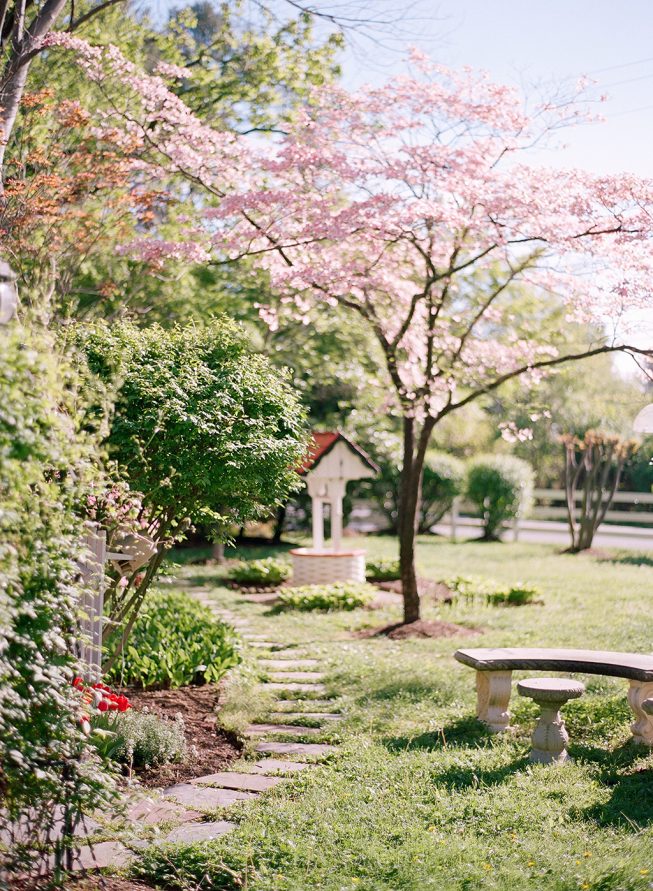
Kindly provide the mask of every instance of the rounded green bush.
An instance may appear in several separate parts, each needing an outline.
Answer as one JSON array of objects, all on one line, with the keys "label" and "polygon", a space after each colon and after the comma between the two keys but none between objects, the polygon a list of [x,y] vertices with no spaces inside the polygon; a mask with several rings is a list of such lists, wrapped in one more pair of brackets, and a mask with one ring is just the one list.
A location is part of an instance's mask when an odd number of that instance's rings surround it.
[{"label": "rounded green bush", "polygon": [[287,561],[273,557],[247,561],[242,561],[229,569],[228,576],[234,582],[242,584],[278,585],[290,578],[293,569]]},{"label": "rounded green bush", "polygon": [[509,455],[488,455],[475,458],[468,467],[466,497],[477,506],[483,518],[485,540],[498,540],[503,526],[508,521],[524,515],[531,509],[533,498],[534,476],[532,468],[526,461]]},{"label": "rounded green bush", "polygon": [[307,585],[286,589],[281,595],[277,609],[281,611],[289,610],[304,611],[320,611],[353,610],[368,605],[374,598],[376,592],[373,586],[358,582],[337,582],[329,585]]},{"label": "rounded green bush", "polygon": [[427,533],[451,508],[454,499],[464,491],[465,483],[465,468],[462,461],[446,453],[434,451],[427,453],[423,471],[421,502],[418,523],[418,532]]}]

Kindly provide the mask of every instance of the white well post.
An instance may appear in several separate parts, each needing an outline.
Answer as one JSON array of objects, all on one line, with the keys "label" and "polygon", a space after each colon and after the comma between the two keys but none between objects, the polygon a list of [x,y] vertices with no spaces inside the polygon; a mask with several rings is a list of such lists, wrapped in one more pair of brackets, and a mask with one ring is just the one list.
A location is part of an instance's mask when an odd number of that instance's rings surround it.
[{"label": "white well post", "polygon": [[[342,548],[343,520],[343,504],[347,481],[373,477],[378,470],[366,455],[341,434],[333,434],[329,445],[319,450],[313,462],[305,472],[308,491],[312,501],[312,547],[295,549],[291,553],[293,561],[293,585],[320,584],[349,580],[365,581],[365,551]],[[330,504],[331,538],[330,546],[325,546],[324,529],[324,504]]]}]

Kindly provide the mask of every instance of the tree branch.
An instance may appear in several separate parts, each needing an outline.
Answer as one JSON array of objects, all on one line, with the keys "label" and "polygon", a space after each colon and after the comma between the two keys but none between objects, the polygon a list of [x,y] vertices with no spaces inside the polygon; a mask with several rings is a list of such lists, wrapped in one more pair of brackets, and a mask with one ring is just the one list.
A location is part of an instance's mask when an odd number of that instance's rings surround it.
[{"label": "tree branch", "polygon": [[642,355],[653,357],[653,349],[649,350],[629,345],[599,347],[579,353],[571,354],[537,362],[526,365],[500,376],[485,386],[474,391],[458,402],[451,401],[438,414],[436,419],[439,420],[450,412],[466,405],[486,394],[495,390],[506,382],[533,370],[549,368],[568,362],[580,361],[598,355],[621,352],[632,355]]}]

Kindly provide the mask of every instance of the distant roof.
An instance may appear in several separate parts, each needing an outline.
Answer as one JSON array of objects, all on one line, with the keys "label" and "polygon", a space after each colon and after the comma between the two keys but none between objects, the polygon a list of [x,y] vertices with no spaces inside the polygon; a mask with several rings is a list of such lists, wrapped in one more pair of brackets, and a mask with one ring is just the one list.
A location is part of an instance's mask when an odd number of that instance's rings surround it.
[{"label": "distant roof", "polygon": [[379,473],[379,468],[372,460],[367,453],[340,432],[312,432],[312,441],[306,457],[298,469],[298,474],[304,475],[316,467],[319,463],[334,447],[339,442],[343,442],[349,449],[354,454],[375,473]]}]

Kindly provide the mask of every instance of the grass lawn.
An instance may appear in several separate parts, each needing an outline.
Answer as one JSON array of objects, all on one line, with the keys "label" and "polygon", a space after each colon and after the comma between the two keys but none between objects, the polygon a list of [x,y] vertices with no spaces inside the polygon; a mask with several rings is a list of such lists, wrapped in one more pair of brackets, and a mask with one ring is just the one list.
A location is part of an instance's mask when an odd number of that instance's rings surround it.
[{"label": "grass lawn", "polygon": [[[529,738],[536,712],[534,704],[513,694],[514,733],[491,737],[474,719],[474,673],[451,658],[457,646],[558,645],[652,652],[653,572],[650,559],[623,553],[612,557],[559,555],[553,547],[525,544],[450,544],[427,536],[419,540],[418,564],[421,575],[436,579],[470,573],[508,582],[527,581],[541,588],[544,605],[489,607],[485,605],[425,606],[425,618],[440,618],[480,630],[478,637],[399,641],[351,638],[350,631],[399,619],[399,611],[271,615],[267,607],[248,603],[225,586],[216,567],[179,566],[178,578],[212,587],[214,596],[271,640],[295,644],[299,653],[320,659],[344,721],[325,730],[323,740],[340,742],[339,753],[314,771],[307,771],[255,801],[242,803],[228,815],[241,823],[236,831],[215,842],[146,853],[141,874],[180,888],[236,888],[302,891],[464,889],[652,889],[653,881],[653,755],[628,743],[631,714],[626,701],[627,681],[586,676],[587,694],[564,709],[574,763],[556,768],[528,764]],[[222,721],[236,730],[252,719],[265,719],[270,699],[255,684],[262,669],[249,649],[244,666],[231,682]],[[395,556],[394,540],[370,537],[363,541],[369,556]]]}]

